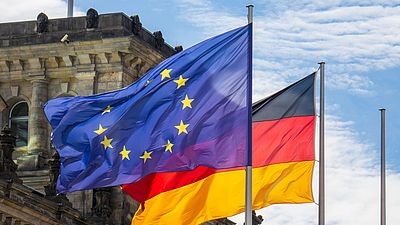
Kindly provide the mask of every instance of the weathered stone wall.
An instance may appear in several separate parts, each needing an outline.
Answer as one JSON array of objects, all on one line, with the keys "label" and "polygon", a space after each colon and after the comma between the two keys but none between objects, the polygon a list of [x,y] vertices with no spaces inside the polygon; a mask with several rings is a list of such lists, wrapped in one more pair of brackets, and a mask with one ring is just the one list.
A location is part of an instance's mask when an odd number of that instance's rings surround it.
[{"label": "weathered stone wall", "polygon": [[[133,36],[115,38],[108,40],[98,40],[79,42],[72,42],[67,45],[60,43],[54,43],[30,46],[0,48],[0,93],[10,106],[21,100],[27,101],[29,106],[29,135],[28,153],[24,155],[16,153],[20,171],[44,168],[45,161],[48,157],[50,144],[49,139],[50,131],[43,113],[43,106],[48,99],[63,96],[90,95],[107,91],[119,89],[130,84],[142,74],[165,58],[165,57],[156,50],[150,50]],[[2,112],[2,121],[8,121],[8,109]]]},{"label": "weathered stone wall", "polygon": [[[0,94],[8,104],[9,108],[0,107],[0,129],[8,122],[9,110],[17,102],[26,101],[29,107],[28,138],[27,149],[14,151],[12,156],[18,167],[17,176],[23,181],[23,185],[0,180],[0,223],[41,224],[129,224],[138,205],[132,198],[123,193],[119,187],[97,189],[70,193],[66,196],[73,207],[71,208],[63,196],[55,196],[55,182],[57,175],[57,159],[51,147],[50,138],[51,130],[44,115],[43,107],[47,100],[59,97],[96,94],[126,87],[164,59],[181,50],[181,46],[174,49],[167,45],[159,31],[152,33],[143,28],[138,16],[128,17],[121,13],[109,14],[96,16],[97,12],[91,10],[87,17],[79,17],[48,20],[46,15],[40,14],[37,21],[29,21],[14,23],[0,24]],[[231,224],[224,220],[207,224]],[[68,34],[68,41],[60,42],[64,34]],[[18,215],[19,209],[25,204],[23,211]]]},{"label": "weathered stone wall", "polygon": [[[44,195],[44,187],[50,182],[47,162],[51,154],[50,137],[51,130],[44,115],[43,107],[48,99],[59,97],[95,94],[122,88],[132,83],[141,75],[176,51],[143,28],[137,16],[135,21],[123,14],[122,13],[100,15],[96,27],[96,22],[85,17],[67,18],[46,21],[45,15],[40,15],[37,21],[29,21],[17,23],[0,24],[0,94],[10,106],[5,109],[0,107],[0,128],[8,122],[9,110],[16,103],[20,101],[26,101],[29,107],[28,138],[28,147],[23,151],[14,151],[13,158],[18,165],[18,175],[23,181],[25,185]],[[121,191],[119,187],[83,191],[67,194],[68,198],[74,208],[81,212],[81,216],[97,224],[101,224],[107,221],[112,224],[129,224],[137,207],[137,203]],[[59,41],[66,33],[69,37],[69,43]],[[53,218],[43,224],[54,224],[57,218]]]}]

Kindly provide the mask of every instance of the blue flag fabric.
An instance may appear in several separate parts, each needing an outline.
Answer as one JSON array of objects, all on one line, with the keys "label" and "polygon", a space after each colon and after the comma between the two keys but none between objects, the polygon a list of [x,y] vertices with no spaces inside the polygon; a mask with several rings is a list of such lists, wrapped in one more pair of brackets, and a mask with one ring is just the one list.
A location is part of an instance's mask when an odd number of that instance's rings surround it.
[{"label": "blue flag fabric", "polygon": [[192,170],[199,166],[205,166],[218,169],[246,166],[246,131],[247,121],[246,92],[247,83],[251,68],[249,64],[250,47],[249,42],[251,27],[247,25],[225,33],[202,42],[167,59],[146,74],[141,79],[124,89],[96,95],[51,99],[45,106],[45,113],[52,127],[52,141],[61,158],[61,169],[57,187],[59,193],[132,183],[149,174],[160,172],[183,171]]}]

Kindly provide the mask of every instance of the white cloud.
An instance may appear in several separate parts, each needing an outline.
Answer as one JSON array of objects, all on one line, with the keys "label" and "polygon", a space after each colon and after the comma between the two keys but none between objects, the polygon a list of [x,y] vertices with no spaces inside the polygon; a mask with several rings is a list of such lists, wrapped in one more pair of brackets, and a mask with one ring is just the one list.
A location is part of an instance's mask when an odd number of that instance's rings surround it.
[{"label": "white cloud", "polygon": [[[359,75],[365,71],[384,69],[400,65],[400,0],[349,0],[315,1],[297,0],[299,1],[265,1],[256,6],[255,17],[254,101],[259,99],[316,70],[318,61],[327,60],[327,88],[346,90],[358,95],[372,95],[373,84],[372,79]],[[354,123],[339,117],[328,116],[326,120],[326,195],[327,225],[335,225],[361,224],[366,225],[379,224],[379,170],[374,157],[376,150],[353,129]],[[237,15],[222,9],[216,10],[211,1],[180,0],[181,16],[204,31],[204,37],[199,37],[198,41],[211,36],[242,25],[246,23],[245,8],[243,8],[243,14]],[[0,0],[0,22],[27,20],[35,20],[40,11],[45,13],[51,18],[66,17],[66,2],[59,0],[28,1],[24,0]],[[257,211],[264,216],[265,224],[276,225],[286,224],[307,225],[317,224],[318,207],[314,204],[302,204],[300,205],[276,205]],[[400,219],[399,209],[400,197],[396,192],[400,184],[400,173],[389,172],[387,186],[388,224],[397,224]],[[328,113],[340,110],[340,104],[327,105]],[[318,196],[317,179],[314,179],[314,196]],[[243,214],[234,218],[240,225],[243,221]],[[76,10],[76,15],[82,15],[82,11]]]},{"label": "white cloud", "polygon": [[[353,94],[362,95],[372,95],[373,81],[359,74],[371,70],[380,70],[400,66],[400,14],[400,1],[323,1],[299,1],[287,3],[279,3],[274,0],[272,4],[256,6],[255,11],[254,51],[255,57],[254,64],[256,68],[262,66],[263,70],[278,76],[291,71],[295,71],[307,64],[313,67],[321,60],[327,61],[327,68],[335,68],[327,73],[327,78],[336,81],[328,86],[349,91]],[[194,6],[192,1],[185,0],[180,5],[184,13],[182,17],[205,31],[205,36],[198,39],[200,40],[246,23],[246,15],[238,15],[215,9],[210,1],[203,2]],[[256,73],[254,78],[257,83],[265,78],[265,73],[260,76]],[[311,72],[302,69],[302,73],[296,76],[304,76]],[[343,73],[348,81],[342,79]]]},{"label": "white cloud", "polygon": [[[353,122],[344,120],[338,117],[327,116],[326,121],[326,219],[328,225],[339,225],[356,224],[371,225],[379,223],[379,205],[380,197],[379,193],[380,189],[379,182],[379,169],[375,162],[372,146],[362,141],[360,136],[352,129]],[[266,224],[275,225],[285,224],[308,225],[318,224],[318,206],[315,204],[298,204],[296,205],[274,205],[257,211],[257,213],[263,215]],[[396,212],[400,203],[400,197],[397,193],[397,188],[400,183],[400,175],[395,173],[389,172],[387,186],[387,207],[388,209],[387,224],[396,224],[400,219],[400,215]],[[316,202],[318,202],[318,188],[317,184],[318,174],[318,162],[316,166],[313,185]],[[239,224],[243,224],[244,219],[242,214],[231,218]]]},{"label": "white cloud", "polygon": [[346,73],[343,74],[335,73],[327,79],[326,83],[328,87],[331,87],[342,90],[349,90],[354,93],[358,95],[366,95],[368,96],[373,94],[374,93],[370,88],[373,84],[373,82],[367,77],[362,77],[358,75],[350,75]]},{"label": "white cloud", "polygon": [[[392,68],[400,65],[400,1],[370,1],[366,0],[332,1],[267,1],[263,4],[256,5],[254,43],[255,48],[254,69],[254,101],[261,98],[316,70],[318,61],[323,60],[327,61],[327,88],[347,91],[351,94],[366,96],[374,95],[372,79],[361,74],[368,71]],[[356,224],[371,225],[379,223],[379,170],[376,157],[376,149],[358,133],[354,129],[354,122],[338,117],[328,115],[326,119],[326,219],[328,225],[341,225]],[[204,35],[198,41],[244,24],[246,20],[245,15],[237,15],[214,7],[210,0],[194,6],[190,0],[180,2],[182,17],[204,31]],[[265,219],[265,224],[276,225],[285,224],[310,225],[318,223],[318,208],[316,204],[300,204],[298,205],[274,205],[258,211]],[[400,174],[390,171],[387,177],[387,224],[397,224],[400,219],[400,214],[396,213],[399,209],[400,197],[396,190],[400,184]],[[326,105],[328,113],[334,113],[342,108],[339,104]],[[232,218],[239,224],[243,224],[244,216],[239,215]],[[318,201],[317,179],[314,179],[314,195]]]},{"label": "white cloud", "polygon": [[[0,0],[0,23],[8,22],[12,22],[26,20],[36,20],[37,15],[42,12],[46,14],[49,18],[53,18],[66,17],[67,11],[67,5],[66,1],[58,0],[42,0],[38,1],[16,0]],[[78,9],[74,7],[74,16],[83,15],[85,14]]]}]

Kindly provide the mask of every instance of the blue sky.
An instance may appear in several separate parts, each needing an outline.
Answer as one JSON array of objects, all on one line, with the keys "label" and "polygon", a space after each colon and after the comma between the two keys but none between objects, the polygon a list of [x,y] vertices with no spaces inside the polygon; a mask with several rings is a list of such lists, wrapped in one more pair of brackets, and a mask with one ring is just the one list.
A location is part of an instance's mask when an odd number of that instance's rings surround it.
[{"label": "blue sky", "polygon": [[[400,150],[395,147],[400,145],[400,132],[396,131],[400,126],[400,112],[400,108],[395,99],[400,97],[400,68],[398,64],[391,66],[386,66],[382,68],[369,68],[365,71],[357,71],[356,75],[361,77],[359,88],[356,84],[351,85],[341,84],[331,85],[327,83],[326,101],[328,105],[340,105],[340,109],[336,109],[333,113],[345,119],[354,121],[354,128],[362,138],[374,146],[376,154],[378,154],[380,137],[379,113],[378,108],[383,107],[387,109],[387,149],[388,167],[393,170],[400,171]],[[123,12],[128,15],[139,15],[144,27],[152,31],[161,30],[166,41],[173,46],[182,45],[186,48],[212,35],[216,35],[216,32],[206,32],[206,27],[196,24],[190,19],[185,18],[187,2],[195,4],[202,1],[135,1],[123,0],[110,2],[106,0],[94,1],[83,1],[75,0],[75,6],[81,10],[93,7],[101,13],[116,12]],[[221,11],[233,17],[241,17],[242,24],[246,24],[245,16],[247,12],[245,6],[252,1],[218,1],[208,4],[215,12]],[[277,17],[286,9],[290,9],[290,5],[280,4],[275,4],[271,1],[255,1],[255,25],[259,22],[256,17]],[[330,71],[331,63],[343,63],[336,58],[331,61],[329,57],[312,57],[304,61],[305,68],[316,67],[319,60],[325,60],[327,69],[327,82],[329,82]],[[363,1],[363,4],[346,3],[357,11],[357,7],[386,6],[386,7],[399,5],[394,2],[390,4],[368,4],[368,1]],[[361,20],[366,17],[358,17],[349,19],[343,18],[337,18],[333,17],[325,19],[320,23],[328,23],[336,21],[350,21]],[[304,70],[305,73],[293,74],[295,78],[306,75],[308,70]],[[336,10],[345,7],[345,3],[335,5]],[[328,4],[321,7],[321,11],[331,8]],[[303,4],[299,3],[294,9],[302,8]],[[227,23],[226,30],[234,27]],[[358,60],[350,60],[352,64]],[[397,48],[399,48],[399,42],[397,40]],[[364,84],[365,80],[371,83]],[[348,74],[355,72],[350,70]],[[356,79],[349,82],[357,82]],[[397,38],[400,31],[398,29]],[[358,34],[354,30],[353,34]],[[308,4],[313,3],[309,0]],[[288,82],[295,80],[289,79]],[[349,91],[349,87],[353,89]]]},{"label": "blue sky", "polygon": [[[389,170],[388,175],[388,224],[399,224],[400,196],[397,190],[400,186],[400,108],[399,104],[400,90],[400,0],[350,0],[320,1],[314,0],[282,1],[261,0],[251,2],[255,5],[254,64],[254,100],[264,97],[309,74],[317,69],[319,61],[326,60],[326,108],[327,116],[326,121],[327,225],[361,224],[366,225],[379,224],[379,175],[380,117],[378,108],[383,107],[387,108],[387,161]],[[207,38],[247,23],[245,5],[251,1],[218,1],[172,0],[158,1],[98,0],[94,1],[75,0],[76,15],[84,15],[89,7],[94,7],[99,13],[122,12],[130,16],[138,14],[144,27],[150,31],[161,30],[166,42],[173,46],[182,45],[186,48]],[[66,13],[66,3],[60,0],[25,1],[21,0],[0,0],[0,6],[7,5],[8,9],[1,7],[0,21],[34,20],[40,11],[47,13],[50,18],[63,17]],[[317,206],[313,204],[272,206],[259,211],[264,217],[267,224],[285,224],[308,225],[317,224]],[[232,218],[240,224],[243,220],[243,215]],[[314,193],[316,197],[318,192],[314,180]]]}]

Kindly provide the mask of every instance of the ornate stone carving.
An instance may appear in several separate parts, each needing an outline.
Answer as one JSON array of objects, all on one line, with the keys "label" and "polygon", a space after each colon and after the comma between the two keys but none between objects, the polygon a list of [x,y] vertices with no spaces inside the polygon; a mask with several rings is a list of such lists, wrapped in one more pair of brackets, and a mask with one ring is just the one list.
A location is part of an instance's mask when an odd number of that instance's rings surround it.
[{"label": "ornate stone carving", "polygon": [[174,48],[176,52],[177,53],[183,51],[183,47],[180,45],[179,45]]},{"label": "ornate stone carving", "polygon": [[50,179],[48,185],[44,186],[46,197],[49,199],[59,203],[63,203],[63,204],[68,206],[72,206],[72,203],[70,203],[64,194],[57,195],[57,191],[56,188],[58,177],[60,173],[60,157],[57,151],[53,149],[53,153],[52,157],[49,161],[48,159],[49,171],[49,177]]},{"label": "ornate stone carving", "polygon": [[155,40],[155,46],[157,49],[161,49],[162,45],[163,47],[164,42],[163,35],[162,37],[162,32],[160,31],[156,31],[153,33]]},{"label": "ornate stone carving", "polygon": [[99,21],[99,17],[98,13],[95,9],[91,8],[87,11],[86,22],[86,28],[90,29],[91,28],[98,28]]},{"label": "ornate stone carving", "polygon": [[134,216],[135,212],[137,209],[139,205],[139,203],[134,200],[128,195],[124,193],[122,191],[119,193],[118,194],[123,196],[122,199],[122,212],[123,218],[122,216],[123,221],[121,221],[121,224],[131,224],[132,219]]},{"label": "ornate stone carving", "polygon": [[262,216],[260,215],[257,216],[255,211],[253,209],[252,214],[252,225],[260,225],[263,221],[264,220]]},{"label": "ornate stone carving", "polygon": [[48,185],[46,187],[45,185],[45,190],[46,196],[56,196],[57,192],[56,191],[56,186],[58,177],[60,173],[60,157],[56,150],[54,152],[51,159],[48,161],[49,169],[49,176],[50,180]]},{"label": "ornate stone carving", "polygon": [[45,69],[47,66],[49,60],[47,59],[49,58],[39,58],[39,62],[40,66],[41,69]]},{"label": "ornate stone carving", "polygon": [[19,59],[19,63],[22,70],[24,71],[26,68],[27,64],[27,60],[21,59]]},{"label": "ornate stone carving", "polygon": [[69,82],[62,82],[61,84],[60,82],[61,93],[67,93],[69,89]]},{"label": "ornate stone carving", "polygon": [[18,167],[14,162],[12,159],[12,154],[14,150],[16,138],[11,134],[11,130],[9,129],[7,125],[6,125],[0,133],[0,179],[12,180],[13,181],[18,183],[22,183],[22,182],[18,177],[16,173],[17,167]]},{"label": "ornate stone carving", "polygon": [[5,63],[7,67],[9,73],[10,72],[12,71],[13,61],[9,60],[6,60]]},{"label": "ornate stone carving", "polygon": [[94,198],[94,202],[92,210],[93,216],[106,219],[110,217],[112,212],[112,210],[110,206],[111,204],[111,188],[99,188],[93,190]]},{"label": "ornate stone carving", "polygon": [[142,22],[141,24],[140,19],[138,15],[133,15],[135,16],[131,16],[132,22],[132,32],[136,35],[138,35],[142,28]]},{"label": "ornate stone carving", "polygon": [[6,217],[5,222],[4,220],[4,225],[12,225],[12,219],[14,218],[10,217]]},{"label": "ornate stone carving", "polygon": [[47,15],[43,13],[40,13],[37,18],[36,24],[37,26],[37,33],[41,33],[48,32],[48,27],[49,21]]},{"label": "ornate stone carving", "polygon": [[10,87],[11,91],[11,95],[15,97],[19,95],[19,87],[17,84],[16,86],[12,86]]}]

